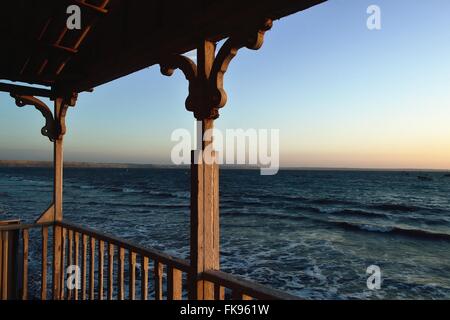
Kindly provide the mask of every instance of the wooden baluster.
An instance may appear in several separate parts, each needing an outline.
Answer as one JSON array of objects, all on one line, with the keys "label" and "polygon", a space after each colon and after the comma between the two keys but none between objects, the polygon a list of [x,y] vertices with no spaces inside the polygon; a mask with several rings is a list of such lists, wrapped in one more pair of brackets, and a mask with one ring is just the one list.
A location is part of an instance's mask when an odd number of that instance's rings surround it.
[{"label": "wooden baluster", "polygon": [[8,244],[8,235],[9,237],[8,231],[3,231],[2,234],[3,243],[2,248],[2,272],[1,279],[2,277],[1,290],[2,294],[1,299],[3,300],[7,300],[8,296],[8,253],[9,249]]},{"label": "wooden baluster", "polygon": [[47,298],[47,265],[48,243],[48,227],[43,227],[42,230],[42,249],[41,256],[42,254],[41,267],[41,300],[46,300]]},{"label": "wooden baluster", "polygon": [[61,233],[61,259],[60,268],[61,266],[60,275],[60,300],[64,300],[65,298],[65,287],[66,289],[65,282],[65,277],[66,273],[65,264],[65,258],[66,244],[67,230],[66,228],[62,228]]},{"label": "wooden baluster", "polygon": [[87,272],[87,246],[88,236],[84,234],[83,233],[82,240],[82,275],[81,292],[82,300],[86,300],[87,296],[86,297],[86,292]]},{"label": "wooden baluster", "polygon": [[224,300],[225,294],[225,288],[216,283],[215,285],[214,283],[214,299],[217,300]]},{"label": "wooden baluster", "polygon": [[114,260],[114,245],[110,243],[108,245],[108,300],[112,300],[113,298],[113,280]]},{"label": "wooden baluster", "polygon": [[163,264],[156,260],[154,262],[154,284],[155,296],[155,300],[162,300],[163,296],[162,291],[163,286],[162,282],[163,278]]},{"label": "wooden baluster", "polygon": [[92,235],[90,238],[90,267],[89,274],[90,272],[89,285],[89,299],[94,301],[95,297],[95,249],[96,241],[95,239]]},{"label": "wooden baluster", "polygon": [[22,230],[22,237],[23,243],[22,241],[23,248],[22,246],[23,251],[22,280],[22,300],[27,300],[28,298],[28,259],[29,249],[28,245],[29,241],[29,233],[27,229]]},{"label": "wooden baluster", "polygon": [[125,252],[124,248],[119,248],[119,253],[118,270],[118,300],[124,300],[124,266]]},{"label": "wooden baluster", "polygon": [[[78,267],[77,268],[79,267],[79,236],[80,236],[78,232],[75,232],[74,237],[74,265]],[[78,300],[79,296],[78,295],[78,291],[81,279],[77,279],[78,282],[74,290],[74,299],[77,300]],[[80,276],[80,275],[81,274],[77,275]]]},{"label": "wooden baluster", "polygon": [[99,241],[99,248],[98,253],[99,257],[98,264],[98,296],[99,300],[103,300],[104,293],[104,289],[103,287],[104,283],[103,278],[104,280],[104,273],[103,269],[104,267],[104,241]]},{"label": "wooden baluster", "polygon": [[[73,265],[73,232],[74,231],[70,230],[68,232],[68,250],[67,267],[69,267]],[[73,289],[68,288],[68,295],[67,299],[70,300],[72,300],[73,294]]]},{"label": "wooden baluster", "polygon": [[129,253],[129,299],[131,300],[135,300],[135,280],[136,260],[136,253],[135,253],[130,250]]},{"label": "wooden baluster", "polygon": [[170,266],[169,268],[168,266],[167,285],[167,294],[168,300],[181,300],[182,298],[182,273],[180,270],[173,268],[175,267]]},{"label": "wooden baluster", "polygon": [[149,260],[148,257],[142,256],[141,257],[141,299],[143,300],[147,300],[148,298],[148,264]]}]

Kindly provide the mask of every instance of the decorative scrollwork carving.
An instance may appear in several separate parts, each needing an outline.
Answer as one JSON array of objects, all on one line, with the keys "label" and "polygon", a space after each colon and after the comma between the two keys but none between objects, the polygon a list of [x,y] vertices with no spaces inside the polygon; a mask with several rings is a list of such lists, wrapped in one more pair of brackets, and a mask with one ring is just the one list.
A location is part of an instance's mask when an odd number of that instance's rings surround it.
[{"label": "decorative scrollwork carving", "polygon": [[63,101],[61,105],[60,111],[56,121],[55,120],[57,127],[57,135],[58,133],[57,139],[62,139],[62,138],[66,133],[66,121],[65,121],[68,108],[69,108],[69,105]]},{"label": "decorative scrollwork carving", "polygon": [[272,20],[266,19],[256,32],[255,31],[245,32],[241,35],[233,36],[228,39],[222,46],[217,55],[213,65],[210,79],[211,87],[214,91],[212,94],[217,108],[222,108],[227,103],[227,96],[224,87],[224,76],[231,62],[237,54],[239,50],[245,47],[252,50],[258,50],[263,46],[265,32],[272,28]]},{"label": "decorative scrollwork carving", "polygon": [[219,116],[218,109],[224,107],[227,101],[227,96],[224,87],[224,76],[232,60],[237,54],[239,50],[245,47],[254,50],[258,50],[263,45],[265,32],[272,28],[272,19],[265,19],[262,24],[255,27],[248,28],[238,34],[230,36],[225,42],[218,52],[214,59],[208,78],[202,80],[198,77],[197,66],[191,59],[181,55],[174,55],[164,59],[161,64],[161,71],[163,75],[171,76],[175,69],[179,69],[185,74],[186,78],[189,82],[189,94],[186,100],[186,109],[193,112],[197,119],[216,118]]},{"label": "decorative scrollwork carving", "polygon": [[185,106],[188,111],[195,112],[195,104],[198,97],[198,93],[197,86],[198,88],[197,77],[197,67],[194,61],[189,58],[185,56],[179,55],[172,55],[164,60],[160,65],[162,74],[168,76],[172,76],[175,70],[176,69],[180,69],[184,74],[189,83],[189,94],[186,100]]},{"label": "decorative scrollwork carving", "polygon": [[161,73],[167,76],[171,76],[176,68],[182,70],[185,75],[186,79],[190,81],[195,79],[197,76],[197,67],[195,63],[189,58],[185,56],[179,55],[172,55],[163,61],[160,65],[161,69]]},{"label": "decorative scrollwork carving", "polygon": [[44,117],[46,121],[45,126],[41,130],[42,135],[48,137],[50,141],[55,141],[57,135],[57,131],[56,124],[54,120],[52,112],[46,104],[40,100],[32,96],[26,96],[18,95],[10,94],[15,100],[17,107],[23,107],[29,105],[34,106]]},{"label": "decorative scrollwork carving", "polygon": [[66,132],[66,128],[65,119],[69,105],[74,106],[78,95],[72,94],[67,98],[61,99],[61,105],[59,109],[59,114],[56,115],[56,120],[50,109],[44,102],[32,96],[19,95],[15,94],[10,94],[15,100],[17,107],[23,107],[28,105],[33,106],[43,115],[46,121],[45,126],[41,130],[41,134],[49,138],[49,140],[53,142],[57,140],[62,138]]}]

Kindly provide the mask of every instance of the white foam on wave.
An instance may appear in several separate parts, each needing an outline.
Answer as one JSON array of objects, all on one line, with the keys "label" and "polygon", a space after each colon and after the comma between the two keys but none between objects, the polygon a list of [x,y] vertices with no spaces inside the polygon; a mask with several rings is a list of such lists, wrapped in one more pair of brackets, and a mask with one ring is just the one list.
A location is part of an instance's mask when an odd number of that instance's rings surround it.
[{"label": "white foam on wave", "polygon": [[93,189],[96,187],[89,185],[82,185],[81,184],[80,189]]},{"label": "white foam on wave", "polygon": [[188,191],[176,191],[178,192],[174,192],[174,195],[179,198],[188,198],[186,199],[190,198],[190,192]]},{"label": "white foam on wave", "polygon": [[321,269],[316,265],[314,265],[313,268],[309,268],[305,270],[305,274],[320,281],[326,281],[327,279],[328,278],[324,275],[322,273]]},{"label": "white foam on wave", "polygon": [[124,188],[123,187],[122,192],[127,193],[141,193],[142,191],[143,190],[138,190],[131,188]]},{"label": "white foam on wave", "polygon": [[370,225],[366,224],[364,225],[360,225],[359,228],[363,230],[374,232],[380,232],[384,233],[391,232],[393,229],[393,227],[384,226]]}]

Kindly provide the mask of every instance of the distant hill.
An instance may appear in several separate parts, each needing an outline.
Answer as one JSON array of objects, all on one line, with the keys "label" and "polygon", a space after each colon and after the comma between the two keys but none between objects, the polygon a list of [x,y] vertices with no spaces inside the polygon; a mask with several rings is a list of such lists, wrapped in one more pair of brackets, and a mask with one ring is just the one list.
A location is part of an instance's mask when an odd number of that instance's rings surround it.
[{"label": "distant hill", "polygon": [[[138,168],[147,169],[156,168],[179,169],[188,169],[191,167],[188,165],[169,165],[143,164],[121,163],[105,163],[83,162],[74,162],[68,161],[64,163],[64,168],[107,168],[130,169],[140,169]],[[39,168],[49,168],[53,167],[53,161],[40,161],[18,160],[0,160],[0,167],[6,167]],[[224,169],[260,169],[257,167],[253,166],[231,165],[222,165],[221,168]]]},{"label": "distant hill", "polygon": [[[164,165],[140,164],[112,163],[103,163],[81,162],[64,162],[64,167],[69,168],[155,168],[168,167],[166,168],[174,167],[178,167],[180,166]],[[0,167],[19,167],[42,168],[48,168],[53,166],[53,162],[49,161],[28,161],[16,160],[12,161],[8,160],[0,160]]]}]

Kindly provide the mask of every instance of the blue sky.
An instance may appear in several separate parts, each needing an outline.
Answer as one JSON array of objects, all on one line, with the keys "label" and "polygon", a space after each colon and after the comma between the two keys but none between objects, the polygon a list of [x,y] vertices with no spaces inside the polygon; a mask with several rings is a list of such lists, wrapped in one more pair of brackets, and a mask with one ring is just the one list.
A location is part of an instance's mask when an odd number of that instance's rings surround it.
[{"label": "blue sky", "polygon": [[[225,86],[229,99],[216,124],[218,128],[251,128],[280,129],[280,144],[281,164],[287,166],[408,168],[437,168],[450,169],[450,33],[450,0],[413,0],[332,0],[311,9],[275,22],[272,30],[267,33],[264,46],[260,51],[241,50],[231,65],[225,78]],[[188,86],[182,74],[178,72],[170,79],[161,75],[158,66],[154,66],[97,88],[94,92],[81,94],[77,106],[69,111],[67,119],[68,129],[65,142],[66,161],[87,161],[149,163],[170,163],[170,149],[176,143],[169,141],[172,130],[179,128],[193,129],[193,116],[183,108]],[[45,120],[33,109],[18,109],[8,94],[0,93],[0,159],[44,160],[51,159],[51,143],[39,134]],[[375,4],[381,8],[382,30],[371,31],[366,28],[367,6]]]}]

